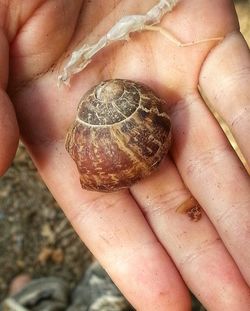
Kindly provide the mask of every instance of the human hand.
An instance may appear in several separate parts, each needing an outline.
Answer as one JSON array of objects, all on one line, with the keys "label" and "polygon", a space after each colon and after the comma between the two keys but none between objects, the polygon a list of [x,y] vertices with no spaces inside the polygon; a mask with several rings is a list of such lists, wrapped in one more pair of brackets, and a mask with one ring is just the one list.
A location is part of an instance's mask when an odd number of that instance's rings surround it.
[{"label": "human hand", "polygon": [[[57,88],[57,77],[65,61],[64,52],[70,53],[83,38],[92,42],[112,26],[120,16],[145,11],[155,4],[154,0],[145,2],[123,1],[118,2],[110,1],[90,2],[57,0],[53,1],[36,1],[21,6],[18,24],[10,13],[1,36],[7,36],[12,43],[10,49],[10,69],[9,94],[15,107],[22,138],[45,181],[81,238],[103,265],[120,288],[137,310],[188,310],[190,306],[189,288],[209,310],[247,310],[250,303],[249,290],[250,277],[249,228],[250,183],[248,174],[233,151],[219,126],[207,108],[197,90],[198,83],[213,107],[220,112],[230,126],[249,164],[250,152],[247,136],[249,132],[249,50],[238,31],[238,25],[231,0],[194,1],[183,0],[160,24],[185,42],[217,36],[226,36],[224,41],[211,50],[218,42],[210,42],[184,48],[178,48],[158,33],[148,32],[133,34],[129,42],[115,44],[98,54],[90,65],[71,82],[71,88]],[[97,82],[110,78],[126,78],[143,82],[153,88],[157,94],[166,99],[173,124],[173,146],[171,154],[153,175],[134,186],[128,191],[106,194],[85,191],[81,189],[75,165],[64,149],[64,135],[75,116],[77,103],[84,92]],[[176,209],[191,196],[191,192],[205,211],[200,222],[193,223],[184,215],[176,213]],[[17,130],[15,125],[5,134],[16,133],[12,137],[5,136],[15,150]],[[4,113],[12,116],[8,126],[15,124],[13,111]],[[1,46],[7,60],[7,44]],[[14,8],[10,7],[12,13],[18,10],[21,2]],[[0,109],[7,109],[7,98]],[[2,85],[6,85],[7,68]],[[0,7],[7,17],[6,7]],[[2,55],[1,64],[7,64]],[[7,159],[8,155],[4,154],[1,159]],[[2,167],[9,163],[5,160]]]}]

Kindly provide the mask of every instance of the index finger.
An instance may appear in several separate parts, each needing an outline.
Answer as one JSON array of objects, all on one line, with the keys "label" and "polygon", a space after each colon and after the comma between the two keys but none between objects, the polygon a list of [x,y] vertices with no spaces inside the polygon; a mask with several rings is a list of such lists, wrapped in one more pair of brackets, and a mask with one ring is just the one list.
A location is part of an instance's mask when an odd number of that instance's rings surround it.
[{"label": "index finger", "polygon": [[219,45],[210,53],[205,62],[201,71],[200,80],[200,84],[202,91],[211,105],[227,123],[248,163],[250,166],[250,148],[249,144],[250,122],[250,57],[249,48],[242,35],[238,32],[234,32],[226,37],[224,41]]}]

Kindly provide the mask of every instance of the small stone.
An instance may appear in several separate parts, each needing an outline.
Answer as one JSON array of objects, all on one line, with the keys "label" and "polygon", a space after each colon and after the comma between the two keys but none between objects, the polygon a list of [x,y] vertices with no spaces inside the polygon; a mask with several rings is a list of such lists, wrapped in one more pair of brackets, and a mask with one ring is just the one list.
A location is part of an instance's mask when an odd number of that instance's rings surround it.
[{"label": "small stone", "polygon": [[30,275],[24,273],[17,276],[11,281],[9,289],[9,295],[14,295],[21,291],[31,280],[31,279]]},{"label": "small stone", "polygon": [[8,298],[4,301],[2,305],[3,309],[0,308],[1,311],[6,309],[10,311],[25,310],[36,311],[34,310],[45,311],[65,311],[69,303],[69,286],[65,281],[60,278],[52,277],[47,277],[34,280],[28,283],[22,290]]},{"label": "small stone", "polygon": [[60,249],[57,249],[53,250],[52,255],[51,253],[51,258],[54,263],[58,264],[62,263],[64,259],[64,255],[63,250],[59,248]]},{"label": "small stone", "polygon": [[105,271],[100,265],[99,263],[95,262],[91,264],[82,280],[73,292],[71,300],[73,304],[66,311],[130,311],[134,310],[127,301]]},{"label": "small stone", "polygon": [[50,258],[52,254],[53,250],[54,249],[46,247],[42,249],[38,255],[37,260],[41,265],[45,265]]},{"label": "small stone", "polygon": [[52,229],[50,225],[46,223],[42,226],[42,230],[41,235],[45,238],[47,239],[49,244],[54,244],[55,242],[55,234]]}]

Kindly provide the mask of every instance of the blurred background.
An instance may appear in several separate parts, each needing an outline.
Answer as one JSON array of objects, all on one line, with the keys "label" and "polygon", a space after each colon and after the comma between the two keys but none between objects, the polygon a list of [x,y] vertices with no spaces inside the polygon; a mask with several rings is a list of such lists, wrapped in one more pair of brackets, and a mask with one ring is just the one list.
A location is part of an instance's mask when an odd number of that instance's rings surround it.
[{"label": "blurred background", "polygon": [[[73,289],[82,277],[93,260],[92,256],[77,236],[40,178],[37,172],[25,150],[24,146],[20,144],[19,148],[14,161],[7,173],[0,180],[0,298],[0,302],[7,297],[8,293],[18,287],[18,279],[28,281],[35,278],[50,276],[57,276],[66,281],[69,286]],[[250,0],[235,1],[236,9],[240,20],[241,30],[250,46]],[[237,149],[236,145],[222,120],[220,120],[222,126],[229,136],[233,146]],[[195,308],[202,311],[202,307],[197,304]]]}]

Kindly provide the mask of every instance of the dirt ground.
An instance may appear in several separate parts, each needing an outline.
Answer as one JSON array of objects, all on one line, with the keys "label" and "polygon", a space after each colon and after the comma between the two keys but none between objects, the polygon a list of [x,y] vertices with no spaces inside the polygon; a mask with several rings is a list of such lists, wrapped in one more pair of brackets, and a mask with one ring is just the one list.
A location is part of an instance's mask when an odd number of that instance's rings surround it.
[{"label": "dirt ground", "polygon": [[[0,295],[0,301],[6,296],[11,282],[14,277],[23,273],[28,274],[33,278],[41,276],[60,276],[69,281],[73,287],[83,274],[91,259],[91,255],[84,245],[77,236],[40,178],[29,157],[25,151],[24,147],[20,145],[15,159],[11,167],[5,175],[0,180]],[[250,44],[250,1],[236,1],[236,6],[239,17],[240,17],[241,29]]]},{"label": "dirt ground", "polygon": [[10,283],[14,276],[24,273],[29,275],[33,278],[44,276],[60,276],[70,282],[72,286],[80,279],[92,257],[86,248],[76,235],[55,201],[40,178],[24,148],[21,144],[13,164],[5,176],[0,179],[0,286],[0,301],[4,298],[8,290]]}]

